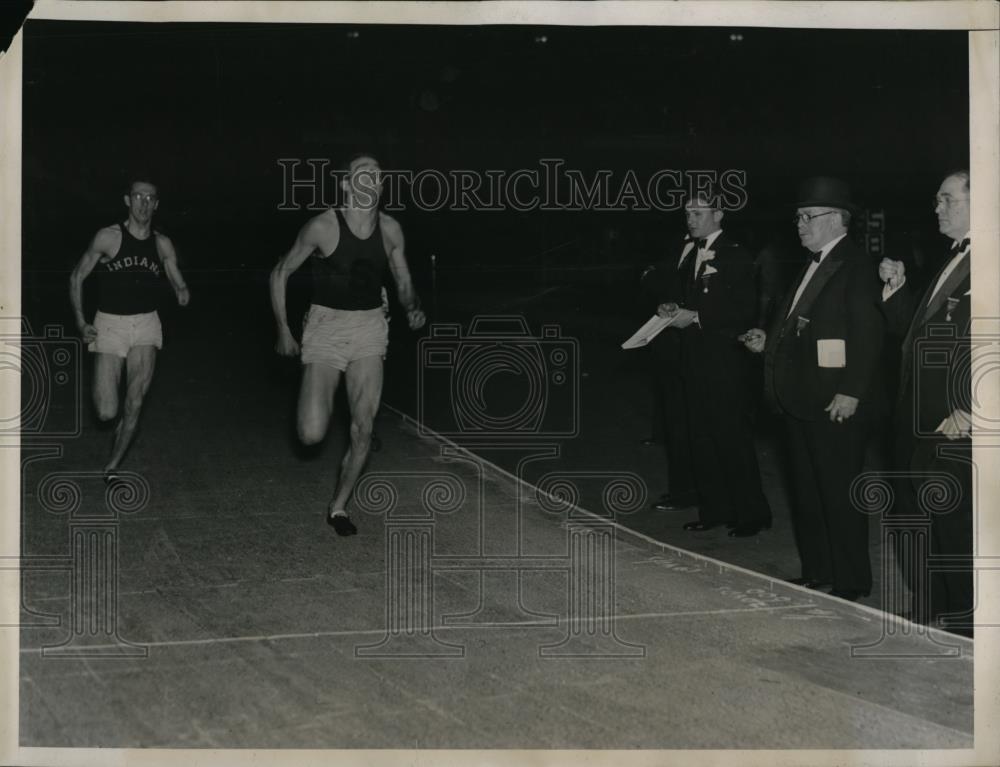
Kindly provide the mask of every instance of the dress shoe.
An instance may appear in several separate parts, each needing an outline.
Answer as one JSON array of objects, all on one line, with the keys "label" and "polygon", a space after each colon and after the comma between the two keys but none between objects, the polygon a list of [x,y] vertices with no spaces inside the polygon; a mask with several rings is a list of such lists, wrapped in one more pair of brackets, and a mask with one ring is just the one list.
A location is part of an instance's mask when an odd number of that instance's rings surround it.
[{"label": "dress shoe", "polygon": [[809,589],[817,589],[831,585],[829,583],[803,577],[801,578],[795,578],[787,579],[786,582],[795,585],[802,586]]},{"label": "dress shoe", "polygon": [[705,531],[713,529],[721,525],[723,523],[717,522],[706,523],[699,521],[685,523],[683,526],[683,530],[688,531]]},{"label": "dress shoe", "polygon": [[771,523],[764,523],[766,524],[754,525],[745,525],[747,526],[738,525],[729,530],[728,535],[730,537],[751,537],[756,535],[762,530],[769,530],[771,527]]},{"label": "dress shoe", "polygon": [[673,496],[669,494],[662,494],[658,500],[651,505],[652,509],[658,511],[675,511],[689,508],[697,504],[697,498],[693,495],[681,495]]},{"label": "dress shoe", "polygon": [[861,598],[869,596],[870,592],[865,592],[853,589],[833,589],[830,593],[830,595],[847,601],[854,602],[858,601]]}]

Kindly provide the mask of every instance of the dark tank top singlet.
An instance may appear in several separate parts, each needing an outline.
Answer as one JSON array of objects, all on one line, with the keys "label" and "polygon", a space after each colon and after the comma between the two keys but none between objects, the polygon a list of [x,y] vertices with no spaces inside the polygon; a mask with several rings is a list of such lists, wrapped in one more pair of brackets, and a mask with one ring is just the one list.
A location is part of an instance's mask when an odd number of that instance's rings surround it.
[{"label": "dark tank top singlet", "polygon": [[318,253],[313,253],[313,294],[312,303],[334,309],[349,310],[365,310],[378,308],[382,306],[381,292],[387,260],[380,227],[377,220],[371,235],[363,241],[352,233],[341,211],[335,210],[340,232],[338,245],[328,257]]},{"label": "dark tank top singlet", "polygon": [[121,246],[115,256],[107,261],[98,265],[98,309],[106,314],[131,315],[156,311],[163,267],[155,245],[155,234],[151,231],[149,237],[143,240],[135,238],[125,225],[119,224],[122,234]]}]

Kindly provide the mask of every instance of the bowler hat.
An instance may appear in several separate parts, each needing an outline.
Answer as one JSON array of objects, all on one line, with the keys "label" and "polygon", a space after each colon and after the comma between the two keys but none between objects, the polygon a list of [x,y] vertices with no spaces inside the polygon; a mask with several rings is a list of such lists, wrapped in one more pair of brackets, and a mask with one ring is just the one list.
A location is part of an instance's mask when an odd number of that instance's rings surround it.
[{"label": "bowler hat", "polygon": [[842,180],[837,178],[820,176],[807,179],[800,185],[797,197],[796,207],[800,208],[815,206],[819,206],[843,209],[853,212],[857,211],[857,206],[853,202],[848,184]]}]

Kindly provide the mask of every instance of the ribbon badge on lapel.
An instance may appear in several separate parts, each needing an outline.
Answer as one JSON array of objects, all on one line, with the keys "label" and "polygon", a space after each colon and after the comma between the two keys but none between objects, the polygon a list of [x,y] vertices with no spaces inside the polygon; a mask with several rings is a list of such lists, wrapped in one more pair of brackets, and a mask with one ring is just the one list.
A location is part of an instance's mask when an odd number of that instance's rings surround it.
[{"label": "ribbon badge on lapel", "polygon": [[709,263],[715,258],[715,250],[705,250],[702,258],[702,263],[700,269],[700,278],[702,285],[703,293],[708,293],[709,289],[710,277],[719,271]]},{"label": "ribbon badge on lapel", "polygon": [[703,288],[703,293],[709,293],[710,276],[718,273],[718,270],[709,264],[706,264],[702,272],[701,280]]},{"label": "ribbon badge on lapel", "polygon": [[801,334],[807,327],[810,321],[808,317],[798,316],[797,318],[796,331],[796,335],[798,338]]},{"label": "ribbon badge on lapel", "polygon": [[957,307],[960,299],[953,297],[947,297],[947,302],[946,321],[951,322],[952,314]]}]

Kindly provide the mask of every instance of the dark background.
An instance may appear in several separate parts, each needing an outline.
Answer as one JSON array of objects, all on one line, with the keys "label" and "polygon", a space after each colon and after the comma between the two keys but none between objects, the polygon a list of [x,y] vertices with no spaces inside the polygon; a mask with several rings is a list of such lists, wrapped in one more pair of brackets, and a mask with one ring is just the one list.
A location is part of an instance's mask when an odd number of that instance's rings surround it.
[{"label": "dark background", "polygon": [[[70,322],[65,278],[98,228],[124,218],[122,191],[134,170],[156,176],[162,197],[156,226],[172,236],[197,302],[222,307],[243,296],[248,313],[270,319],[265,277],[311,212],[277,210],[284,192],[279,158],[329,158],[333,167],[359,146],[377,153],[386,168],[536,168],[544,156],[588,173],[610,168],[617,183],[630,168],[642,180],[658,169],[746,170],[749,205],[724,223],[754,250],[772,241],[788,263],[800,258],[789,206],[800,178],[821,173],[846,177],[863,207],[886,211],[886,250],[895,257],[918,261],[942,248],[930,202],[945,171],[968,164],[967,36],[965,32],[623,27],[475,27],[231,24],[144,24],[29,21],[24,28],[23,263],[26,311],[41,321]],[[684,230],[680,212],[422,212],[410,208],[399,213],[416,282],[430,307],[432,252],[439,263],[434,320],[507,309],[534,296],[539,317],[555,319],[568,308],[638,316],[647,310],[636,303],[637,274]],[[291,284],[293,311],[304,307],[308,287],[303,273]]]}]

